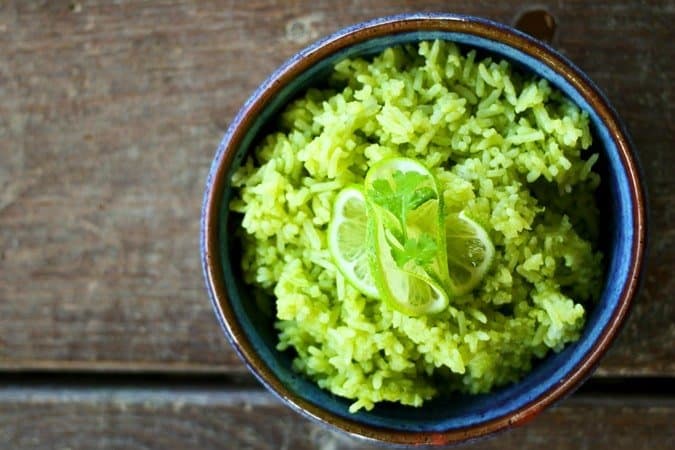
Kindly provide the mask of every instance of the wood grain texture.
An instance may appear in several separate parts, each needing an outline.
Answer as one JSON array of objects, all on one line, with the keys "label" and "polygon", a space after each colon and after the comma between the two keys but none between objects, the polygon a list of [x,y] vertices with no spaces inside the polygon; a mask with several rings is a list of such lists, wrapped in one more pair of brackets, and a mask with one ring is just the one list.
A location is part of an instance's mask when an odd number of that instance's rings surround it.
[{"label": "wood grain texture", "polygon": [[[7,387],[0,389],[0,441],[13,449],[151,449],[293,449],[350,450],[383,448],[318,426],[286,408],[270,395],[257,390],[236,392],[217,390],[186,389],[170,391],[135,389],[90,390],[84,389],[53,390],[49,388],[21,389]],[[560,405],[540,415],[527,425],[463,447],[467,449],[523,450],[532,449],[566,450],[591,448],[621,450],[649,450],[672,449],[675,444],[675,400],[633,397],[620,401],[611,398],[579,396],[568,399]]]},{"label": "wood grain texture", "polygon": [[[190,1],[167,0],[159,2],[51,1],[0,1],[0,370],[124,370],[240,372],[244,370],[220,332],[203,288],[198,253],[198,220],[204,179],[220,137],[245,97],[282,61],[315,38],[353,22],[402,11],[439,10],[480,15],[511,24],[526,6],[522,2],[398,1]],[[651,255],[643,289],[624,332],[599,369],[599,375],[675,375],[675,324],[673,268],[675,264],[675,183],[670,173],[675,164],[673,98],[675,4],[671,1],[552,1],[536,1],[553,15],[559,28],[552,43],[570,57],[603,88],[629,126],[642,160],[651,195]]]}]

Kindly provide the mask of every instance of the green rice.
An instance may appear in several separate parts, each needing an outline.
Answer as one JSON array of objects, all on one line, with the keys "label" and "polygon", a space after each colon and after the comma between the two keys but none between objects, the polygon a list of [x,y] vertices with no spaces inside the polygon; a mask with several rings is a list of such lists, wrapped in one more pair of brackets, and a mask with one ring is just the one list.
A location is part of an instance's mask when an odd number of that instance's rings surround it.
[{"label": "green rice", "polygon": [[[311,88],[281,113],[276,130],[263,138],[253,154],[232,177],[236,192],[230,208],[242,214],[243,270],[245,281],[256,288],[262,302],[274,302],[279,338],[277,349],[295,351],[293,368],[336,395],[354,400],[349,410],[370,409],[378,402],[390,401],[417,406],[443,392],[481,393],[522,378],[537,360],[579,338],[587,308],[600,292],[602,272],[601,255],[593,246],[598,234],[598,212],[592,195],[601,180],[591,169],[599,156],[590,153],[591,137],[587,115],[544,80],[517,72],[508,62],[479,57],[475,51],[465,53],[452,43],[437,41],[387,49],[375,58],[342,60],[322,89]],[[369,166],[391,155],[415,158],[430,168],[440,182],[447,212],[463,211],[487,230],[497,250],[492,267],[479,286],[469,294],[451,298],[451,307],[433,316],[411,317],[391,309],[383,302],[364,297],[339,274],[327,248],[326,234],[335,195],[349,183],[362,183]]]}]

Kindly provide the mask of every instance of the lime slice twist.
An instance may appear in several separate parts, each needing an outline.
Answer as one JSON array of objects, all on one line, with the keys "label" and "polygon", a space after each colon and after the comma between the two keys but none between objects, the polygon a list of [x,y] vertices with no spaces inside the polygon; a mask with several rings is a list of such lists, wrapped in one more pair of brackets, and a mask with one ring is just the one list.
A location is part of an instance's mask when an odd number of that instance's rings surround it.
[{"label": "lime slice twist", "polygon": [[[425,166],[409,158],[389,158],[379,162],[370,169],[365,180],[365,191],[369,217],[369,243],[374,250],[370,258],[372,274],[382,299],[393,308],[413,316],[441,312],[447,305],[450,299],[444,287],[447,277],[447,266],[445,251],[442,198],[436,180]],[[411,248],[418,249],[418,256]]]},{"label": "lime slice twist", "polygon": [[[391,307],[412,316],[437,313],[447,306],[450,296],[466,294],[477,286],[490,268],[495,251],[487,232],[463,212],[445,215],[437,181],[428,169],[416,161],[405,158],[390,158],[375,164],[366,175],[365,188],[354,185],[344,188],[337,196],[333,206],[333,215],[328,230],[329,249],[335,263],[348,282],[366,296],[382,300]],[[382,201],[382,190],[386,195]]]}]

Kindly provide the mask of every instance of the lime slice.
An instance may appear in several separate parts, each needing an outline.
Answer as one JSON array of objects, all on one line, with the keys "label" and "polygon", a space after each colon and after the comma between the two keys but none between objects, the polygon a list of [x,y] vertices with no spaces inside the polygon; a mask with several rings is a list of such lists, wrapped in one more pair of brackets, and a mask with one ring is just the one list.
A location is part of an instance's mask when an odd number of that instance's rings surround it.
[{"label": "lime slice", "polygon": [[412,316],[436,313],[444,309],[448,304],[449,300],[445,290],[422,270],[415,272],[401,269],[392,256],[392,240],[380,216],[374,213],[370,215],[368,241],[375,247],[370,256],[370,261],[376,285],[382,299],[392,308]]},{"label": "lime slice", "polygon": [[432,314],[447,307],[449,299],[443,287],[447,281],[447,267],[445,249],[442,196],[439,191],[434,177],[425,166],[413,160],[405,158],[390,158],[375,164],[366,175],[365,190],[369,221],[369,233],[368,240],[374,251],[371,257],[371,270],[382,299],[392,307],[410,315]]},{"label": "lime slice", "polygon": [[362,188],[355,186],[348,186],[338,193],[333,206],[333,214],[328,230],[328,242],[329,250],[339,270],[352,285],[362,293],[373,298],[379,298],[378,290],[372,277],[368,254],[373,252],[369,248],[366,237],[367,233],[367,214],[365,198]]},{"label": "lime slice", "polygon": [[448,215],[445,219],[445,231],[448,272],[450,280],[450,291],[456,295],[462,295],[472,290],[482,279],[489,269],[493,259],[495,251],[494,247],[486,231],[478,224],[460,212],[459,214]]},{"label": "lime slice", "polygon": [[[376,216],[380,217],[393,251],[399,254],[398,250],[406,248],[406,243],[419,250],[419,255],[424,256],[423,248],[432,246],[437,249],[429,258],[403,258],[405,265],[401,267],[401,258],[397,259],[400,268],[416,273],[421,271],[440,285],[445,285],[447,281],[447,263],[445,255],[445,229],[442,197],[436,179],[425,166],[412,159],[400,157],[395,157],[382,160],[373,166],[368,172],[365,179],[365,188],[366,200]],[[414,256],[414,251],[409,250],[407,257]]]}]

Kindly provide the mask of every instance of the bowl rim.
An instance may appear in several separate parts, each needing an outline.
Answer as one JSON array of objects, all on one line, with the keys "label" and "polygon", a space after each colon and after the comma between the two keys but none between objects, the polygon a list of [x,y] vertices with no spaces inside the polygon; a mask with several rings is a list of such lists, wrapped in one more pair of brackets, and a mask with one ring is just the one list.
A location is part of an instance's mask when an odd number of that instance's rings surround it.
[{"label": "bowl rim", "polygon": [[[551,404],[574,391],[592,372],[622,326],[640,284],[644,263],[647,231],[646,196],[641,181],[639,164],[626,129],[614,109],[601,91],[585,74],[563,55],[546,44],[509,26],[479,17],[445,13],[408,13],[382,17],[351,25],[313,43],[290,58],[266,79],[246,101],[232,121],[217,150],[207,178],[200,223],[200,244],[202,267],[208,294],[219,322],[231,344],[252,373],[273,393],[293,409],[319,423],[335,427],[355,436],[376,441],[407,445],[447,445],[476,439],[526,423]],[[606,127],[614,143],[629,186],[629,194],[635,206],[632,210],[634,229],[628,273],[620,292],[617,305],[603,331],[580,362],[572,368],[565,379],[510,414],[462,428],[439,432],[398,430],[368,425],[336,415],[298,396],[285,387],[254,350],[228,301],[220,257],[219,230],[220,201],[229,177],[228,172],[238,148],[255,119],[278,93],[297,76],[322,59],[361,42],[389,35],[417,31],[435,31],[463,33],[502,43],[536,59],[565,79],[592,107]]]}]

